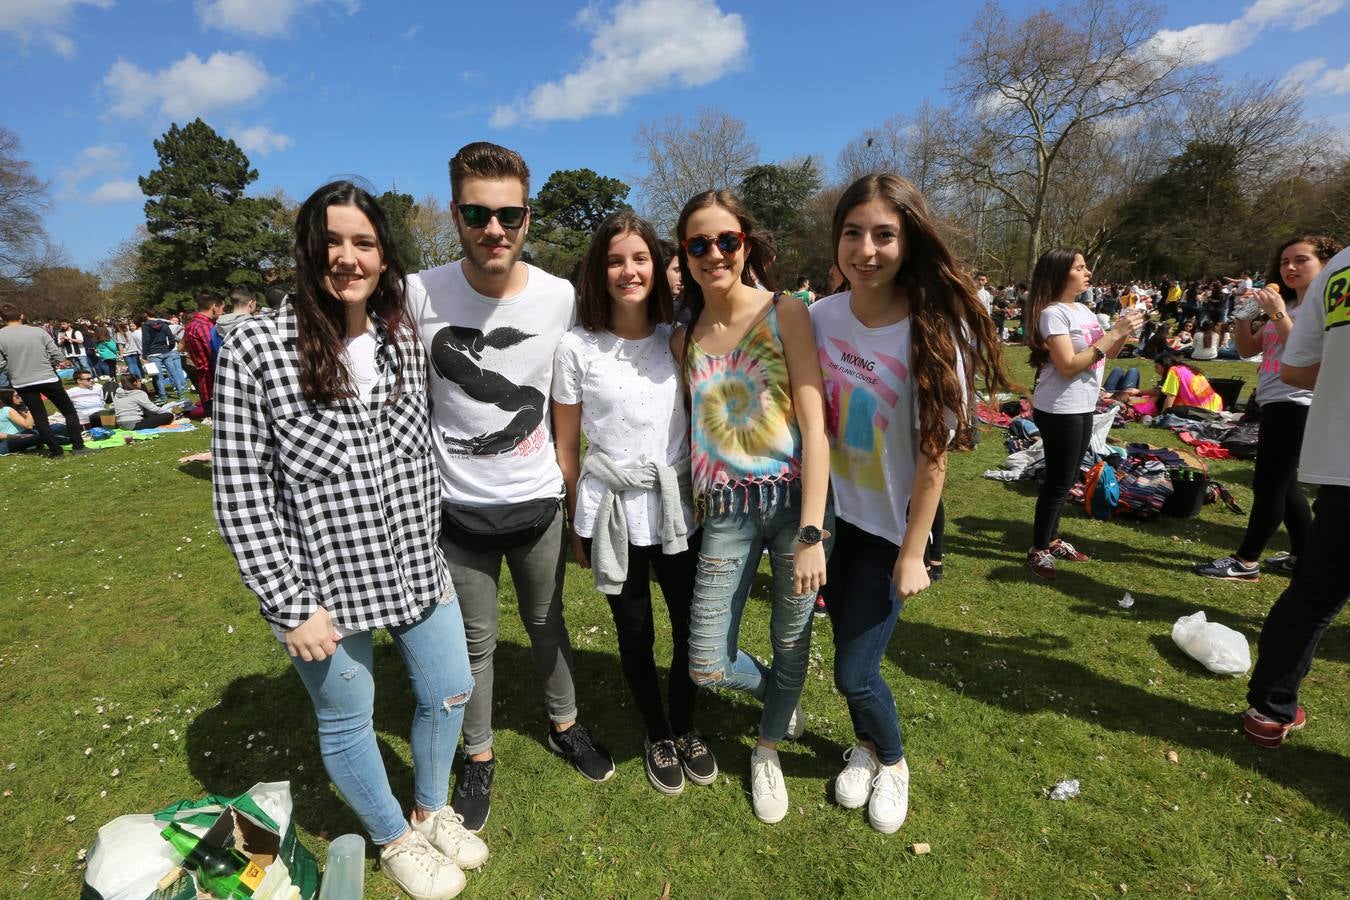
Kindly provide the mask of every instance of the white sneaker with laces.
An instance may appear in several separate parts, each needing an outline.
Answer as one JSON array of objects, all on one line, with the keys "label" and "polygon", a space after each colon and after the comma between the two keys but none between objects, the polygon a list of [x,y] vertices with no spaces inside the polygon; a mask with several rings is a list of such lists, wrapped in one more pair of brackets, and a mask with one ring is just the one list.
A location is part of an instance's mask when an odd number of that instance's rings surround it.
[{"label": "white sneaker with laces", "polygon": [[446,858],[430,844],[420,831],[412,829],[405,838],[394,844],[385,845],[380,852],[381,870],[414,900],[450,900],[462,891],[466,883],[465,875],[457,865]]},{"label": "white sneaker with laces", "polygon": [[779,761],[779,756],[776,750],[756,745],[751,757],[752,804],[755,815],[761,821],[771,825],[780,821],[785,817],[789,807],[789,800]]},{"label": "white sneaker with laces", "polygon": [[795,706],[787,726],[786,739],[795,740],[800,739],[803,735],[805,731],[805,718],[803,709],[799,699]]},{"label": "white sneaker with laces", "polygon": [[447,805],[435,813],[432,817],[421,822],[411,821],[412,827],[426,838],[430,844],[462,869],[476,869],[486,861],[490,853],[482,840],[463,826],[464,818]]},{"label": "white sneaker with laces", "polygon": [[885,834],[891,834],[900,828],[907,816],[908,808],[909,772],[907,760],[902,759],[897,767],[882,766],[872,782],[872,792],[868,805],[868,821],[874,829]]},{"label": "white sneaker with laces", "polygon": [[835,797],[839,806],[848,809],[860,808],[868,802],[872,788],[872,783],[880,768],[879,760],[863,745],[856,745],[845,751],[844,756],[847,764],[835,779]]}]

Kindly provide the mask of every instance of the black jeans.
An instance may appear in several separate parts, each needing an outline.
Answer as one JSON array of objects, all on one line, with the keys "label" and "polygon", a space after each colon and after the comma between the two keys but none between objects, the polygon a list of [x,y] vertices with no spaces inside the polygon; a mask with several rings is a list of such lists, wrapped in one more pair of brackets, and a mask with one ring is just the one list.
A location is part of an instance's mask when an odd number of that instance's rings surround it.
[{"label": "black jeans", "polygon": [[1039,429],[1044,449],[1045,479],[1036,502],[1033,532],[1033,549],[1046,549],[1058,536],[1060,516],[1067,494],[1077,479],[1083,457],[1089,448],[1093,422],[1093,412],[1058,414],[1034,409],[1033,420]]},{"label": "black jeans", "polygon": [[[664,555],[660,545],[644,547],[628,544],[628,575],[619,594],[606,595],[616,628],[621,668],[644,723],[649,741],[666,740],[692,731],[696,688],[688,673],[690,610],[701,534],[691,535],[688,550],[676,555]],[[671,625],[673,649],[668,688],[669,719],[663,706],[654,656],[654,620],[649,578],[653,572],[665,599]],[[583,542],[587,556],[591,554],[592,540],[586,537]]]},{"label": "black jeans", "polygon": [[1350,486],[1324,485],[1319,488],[1315,506],[1315,515],[1289,585],[1268,613],[1258,641],[1258,658],[1249,683],[1248,703],[1262,714],[1282,722],[1293,722],[1296,718],[1299,685],[1310,670],[1313,657],[1322,635],[1350,598],[1350,582],[1344,575],[1345,536],[1350,532]]},{"label": "black jeans", "polygon": [[1256,562],[1283,520],[1289,535],[1291,555],[1299,556],[1311,522],[1311,513],[1307,500],[1297,482],[1297,470],[1309,406],[1281,401],[1263,404],[1253,479],[1253,501],[1247,529],[1235,556],[1246,562]]},{"label": "black jeans", "polygon": [[16,389],[34,419],[34,429],[47,445],[50,456],[60,456],[64,452],[50,425],[43,395],[50,399],[65,419],[73,448],[78,450],[84,448],[80,418],[62,383],[58,380]]},{"label": "black jeans", "polygon": [[945,545],[945,510],[943,502],[940,498],[936,508],[925,556],[925,562],[930,565],[935,564],[941,565],[943,561]]},{"label": "black jeans", "polygon": [[149,413],[133,426],[131,430],[136,430],[156,428],[172,424],[174,417],[173,413],[166,412],[161,413]]}]

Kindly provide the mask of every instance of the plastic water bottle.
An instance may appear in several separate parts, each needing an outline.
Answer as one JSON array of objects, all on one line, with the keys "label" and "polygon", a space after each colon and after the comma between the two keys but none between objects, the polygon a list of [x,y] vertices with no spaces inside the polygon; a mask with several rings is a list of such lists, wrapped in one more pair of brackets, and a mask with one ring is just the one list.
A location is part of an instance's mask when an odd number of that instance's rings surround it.
[{"label": "plastic water bottle", "polygon": [[1146,415],[1142,417],[1141,421],[1144,426],[1151,426],[1154,421],[1154,417],[1151,415]]},{"label": "plastic water bottle", "polygon": [[330,844],[318,900],[362,900],[363,894],[365,867],[365,840],[360,834],[343,834]]}]

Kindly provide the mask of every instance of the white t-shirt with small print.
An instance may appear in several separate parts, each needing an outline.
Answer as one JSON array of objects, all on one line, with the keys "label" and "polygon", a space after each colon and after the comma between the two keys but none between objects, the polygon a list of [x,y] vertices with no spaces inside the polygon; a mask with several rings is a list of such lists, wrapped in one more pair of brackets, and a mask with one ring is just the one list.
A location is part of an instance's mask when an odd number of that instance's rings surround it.
[{"label": "white t-shirt with small print", "polygon": [[[554,355],[552,398],[560,404],[581,404],[581,428],[591,451],[600,450],[622,469],[654,461],[673,467],[689,460],[689,416],[686,410],[678,367],[670,348],[671,327],[660,324],[649,337],[635,340],[621,338],[608,331],[590,331],[577,326],[562,336]],[[622,495],[630,542],[637,547],[661,544],[662,505],[659,490],[625,491]],[[597,510],[605,491],[603,483],[586,473],[579,479],[573,528],[580,537],[592,537]],[[685,497],[683,512],[687,528],[693,530],[693,512]]]},{"label": "white t-shirt with small print", "polygon": [[1303,367],[1321,363],[1304,433],[1298,477],[1305,483],[1350,486],[1350,395],[1344,388],[1350,381],[1350,250],[1344,250],[1327,262],[1306,293],[1303,314],[1297,317],[1283,353],[1283,365]]}]

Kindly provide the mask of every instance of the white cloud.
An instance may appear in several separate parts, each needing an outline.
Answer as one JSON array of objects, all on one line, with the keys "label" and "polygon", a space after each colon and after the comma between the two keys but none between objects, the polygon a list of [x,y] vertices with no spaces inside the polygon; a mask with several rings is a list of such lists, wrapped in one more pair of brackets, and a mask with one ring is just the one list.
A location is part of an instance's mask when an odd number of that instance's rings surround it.
[{"label": "white cloud", "polygon": [[3,0],[0,4],[0,31],[14,34],[25,44],[35,40],[45,41],[57,54],[70,59],[75,53],[75,43],[63,32],[77,7],[85,5],[107,10],[113,6],[114,0]]},{"label": "white cloud", "polygon": [[578,25],[593,33],[588,55],[577,68],[559,80],[536,85],[524,99],[497,108],[490,123],[495,127],[506,127],[522,120],[572,120],[619,113],[633,98],[677,84],[686,87],[701,86],[720,79],[747,59],[748,47],[745,24],[741,16],[720,11],[715,0],[686,0],[675,16],[665,0],[622,0],[607,13],[594,6],[585,8],[577,17]]},{"label": "white cloud", "polygon": [[1281,86],[1302,89],[1306,89],[1326,68],[1327,62],[1323,58],[1308,59],[1296,65],[1281,79]]},{"label": "white cloud", "polygon": [[1269,27],[1280,27],[1298,31],[1315,25],[1327,16],[1336,13],[1345,6],[1347,0],[1254,0],[1237,19],[1221,23],[1201,23],[1181,29],[1160,31],[1152,37],[1155,45],[1164,52],[1184,52],[1188,59],[1195,62],[1211,62],[1245,50],[1254,43],[1262,31]]},{"label": "white cloud", "polygon": [[354,0],[196,0],[195,6],[199,17],[205,26],[256,37],[273,37],[285,32],[293,19],[305,8],[323,3],[342,7],[349,16],[358,12],[359,4]]},{"label": "white cloud", "polygon": [[[143,195],[136,181],[124,176],[130,165],[125,146],[120,145],[92,145],[80,152],[70,164],[58,170],[56,178],[60,186],[58,194],[59,199],[98,204],[116,203],[142,199]],[[91,190],[83,186],[88,180],[101,182]]]},{"label": "white cloud", "polygon": [[121,118],[136,118],[152,112],[161,118],[180,120],[243,104],[255,99],[267,88],[271,79],[262,64],[248,54],[217,52],[204,61],[192,52],[163,70],[151,72],[120,58],[102,81],[113,97],[111,114]]},{"label": "white cloud", "polygon": [[1350,64],[1338,69],[1331,69],[1324,72],[1313,85],[1313,89],[1318,92],[1336,95],[1350,93]]},{"label": "white cloud", "polygon": [[234,129],[229,132],[229,136],[246,152],[253,155],[266,156],[273,152],[290,148],[293,144],[293,140],[287,135],[274,132],[262,125],[256,125],[251,127]]},{"label": "white cloud", "polygon": [[92,204],[108,204],[144,200],[144,195],[137,181],[117,179],[101,184],[85,198],[86,202]]}]

